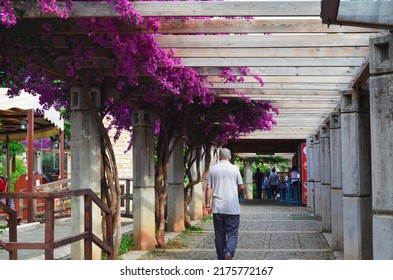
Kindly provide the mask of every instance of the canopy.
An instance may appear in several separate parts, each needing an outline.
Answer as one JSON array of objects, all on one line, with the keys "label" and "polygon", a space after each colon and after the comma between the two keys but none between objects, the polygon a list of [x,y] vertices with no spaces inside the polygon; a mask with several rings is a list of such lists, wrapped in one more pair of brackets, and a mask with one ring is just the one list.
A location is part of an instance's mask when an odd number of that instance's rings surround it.
[{"label": "canopy", "polygon": [[[64,128],[64,122],[60,115],[61,114],[52,107],[48,110],[43,110],[42,106],[39,102],[39,96],[33,96],[26,92],[22,91],[18,97],[11,98],[6,95],[8,88],[0,88],[0,141],[6,141],[6,135],[8,135],[10,141],[19,140],[25,140],[27,136],[27,132],[19,127],[22,120],[27,120],[27,115],[29,110],[34,110],[34,130],[35,138],[40,138],[58,135]],[[44,116],[37,112],[44,112]]]}]

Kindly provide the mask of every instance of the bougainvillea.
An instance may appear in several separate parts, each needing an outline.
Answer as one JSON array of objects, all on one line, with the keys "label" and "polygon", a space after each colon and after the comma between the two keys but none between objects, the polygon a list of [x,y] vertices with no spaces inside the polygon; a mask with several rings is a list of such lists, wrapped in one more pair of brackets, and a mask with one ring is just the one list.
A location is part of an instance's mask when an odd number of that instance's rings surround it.
[{"label": "bougainvillea", "polygon": [[[53,141],[49,138],[42,138],[40,139],[34,140],[33,143],[34,150],[44,150],[53,149],[54,145]],[[26,148],[27,146],[27,142],[26,140],[21,142]]]},{"label": "bougainvillea", "polygon": [[[49,21],[43,24],[30,20],[24,20],[24,26],[18,26],[13,2],[9,0],[0,0],[1,23],[6,27],[8,36],[0,48],[5,75],[1,80],[2,85],[10,88],[8,95],[17,95],[22,89],[33,94],[40,94],[40,101],[45,107],[54,105],[58,108],[69,108],[70,89],[72,85],[88,85],[101,88],[105,97],[101,116],[109,116],[109,128],[116,129],[115,140],[124,131],[131,131],[131,116],[134,109],[144,109],[153,111],[157,117],[155,132],[158,138],[157,153],[159,158],[156,173],[156,202],[161,210],[157,210],[158,226],[158,244],[164,247],[163,230],[163,207],[166,197],[167,171],[165,167],[169,160],[171,148],[169,140],[177,133],[183,136],[189,145],[221,146],[229,139],[233,139],[258,129],[269,130],[275,124],[273,114],[278,112],[266,101],[253,101],[245,97],[244,93],[233,90],[239,98],[221,99],[214,90],[214,85],[192,68],[183,66],[180,59],[174,59],[172,51],[159,48],[154,35],[137,33],[133,34],[125,34],[119,30],[118,20],[105,18],[67,19],[71,27],[82,31],[83,36],[56,35],[56,24]],[[132,26],[143,24],[146,28],[155,31],[159,30],[160,18],[143,18],[133,9],[131,0],[107,0],[114,4],[121,20]],[[243,83],[243,76],[252,75],[263,87],[263,80],[245,67],[238,67],[242,76],[235,76],[229,68],[223,68],[219,75],[224,83]],[[63,9],[58,8],[56,0],[38,0],[42,12],[52,12],[65,19],[72,8],[72,0],[67,0]],[[97,71],[87,71],[92,65]]]}]

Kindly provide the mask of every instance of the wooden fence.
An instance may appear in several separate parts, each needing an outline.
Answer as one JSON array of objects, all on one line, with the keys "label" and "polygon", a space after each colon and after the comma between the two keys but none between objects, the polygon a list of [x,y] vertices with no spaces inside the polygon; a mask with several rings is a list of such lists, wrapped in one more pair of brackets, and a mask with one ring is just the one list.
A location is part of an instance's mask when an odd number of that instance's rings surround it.
[{"label": "wooden fence", "polygon": [[[63,191],[41,192],[0,193],[0,198],[13,199],[25,199],[42,200],[45,208],[45,239],[44,243],[26,243],[17,241],[17,211],[14,210],[0,200],[0,208],[9,215],[9,242],[5,242],[4,249],[9,251],[9,260],[17,260],[18,250],[24,249],[31,250],[45,250],[45,259],[50,260],[54,259],[54,249],[82,240],[84,240],[84,260],[92,260],[92,244],[94,243],[104,251],[107,255],[108,259],[113,259],[113,237],[112,214],[110,210],[91,189],[83,189],[81,190],[69,190]],[[84,206],[85,210],[84,223],[84,232],[57,240],[55,240],[54,232],[55,222],[55,200],[65,200],[71,197],[79,197],[84,196]],[[105,216],[106,232],[104,239],[102,240],[93,233],[93,229],[92,208],[94,202],[97,205]]]},{"label": "wooden fence", "polygon": [[132,204],[133,198],[131,182],[132,182],[132,179],[121,178],[119,179],[120,183],[121,193],[120,197],[121,203],[121,207],[125,210],[122,210],[121,215],[122,217],[133,218]]}]

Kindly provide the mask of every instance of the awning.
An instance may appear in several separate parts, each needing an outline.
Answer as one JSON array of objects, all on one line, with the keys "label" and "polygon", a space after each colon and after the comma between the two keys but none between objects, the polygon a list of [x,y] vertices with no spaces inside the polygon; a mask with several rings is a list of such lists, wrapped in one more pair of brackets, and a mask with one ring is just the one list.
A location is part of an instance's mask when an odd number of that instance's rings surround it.
[{"label": "awning", "polygon": [[[60,117],[60,113],[52,107],[48,110],[43,110],[42,106],[39,102],[39,96],[33,96],[23,91],[19,96],[12,98],[6,95],[7,88],[0,88],[0,141],[6,141],[6,135],[9,135],[9,140],[13,141],[17,140],[19,141],[26,140],[27,135],[27,131],[20,128],[20,122],[23,120],[27,120],[27,114],[29,110],[35,110],[34,121],[34,130],[35,138],[42,138],[57,135],[64,129],[64,120]],[[37,113],[37,110],[44,113],[44,115]]]}]

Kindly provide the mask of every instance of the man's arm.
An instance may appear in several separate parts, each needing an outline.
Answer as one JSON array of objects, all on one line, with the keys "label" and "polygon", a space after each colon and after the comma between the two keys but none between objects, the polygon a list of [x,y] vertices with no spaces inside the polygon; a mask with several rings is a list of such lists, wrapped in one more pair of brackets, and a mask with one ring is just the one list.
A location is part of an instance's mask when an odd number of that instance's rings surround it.
[{"label": "man's arm", "polygon": [[210,208],[211,194],[212,186],[211,184],[207,184],[206,189],[206,197],[205,206],[206,208]]},{"label": "man's arm", "polygon": [[244,184],[240,184],[239,186],[238,184],[238,192],[240,193],[244,191],[245,189],[245,185]]}]

